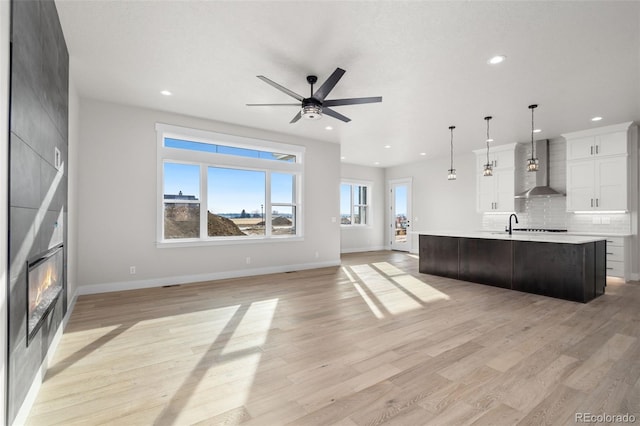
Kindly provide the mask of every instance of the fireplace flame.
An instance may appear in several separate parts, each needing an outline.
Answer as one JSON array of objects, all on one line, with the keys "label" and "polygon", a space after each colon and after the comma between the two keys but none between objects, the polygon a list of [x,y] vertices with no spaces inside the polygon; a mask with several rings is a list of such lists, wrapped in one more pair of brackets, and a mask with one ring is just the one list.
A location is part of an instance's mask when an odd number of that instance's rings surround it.
[{"label": "fireplace flame", "polygon": [[32,309],[38,306],[42,300],[42,297],[45,293],[47,289],[56,283],[56,275],[54,271],[55,267],[53,265],[49,265],[47,269],[46,273],[42,281],[37,288],[35,297],[33,302]]}]

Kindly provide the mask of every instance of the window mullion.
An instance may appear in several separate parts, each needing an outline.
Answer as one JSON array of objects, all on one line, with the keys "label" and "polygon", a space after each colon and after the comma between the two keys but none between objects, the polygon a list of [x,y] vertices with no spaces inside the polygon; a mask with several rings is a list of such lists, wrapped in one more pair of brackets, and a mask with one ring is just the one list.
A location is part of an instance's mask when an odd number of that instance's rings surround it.
[{"label": "window mullion", "polygon": [[271,171],[267,170],[265,173],[265,215],[264,219],[265,233],[265,238],[271,237],[271,228],[270,224],[272,223],[271,213],[272,209],[271,194]]},{"label": "window mullion", "polygon": [[200,201],[200,239],[204,239],[208,238],[208,171],[208,167],[202,163],[200,166],[200,195],[199,193]]}]

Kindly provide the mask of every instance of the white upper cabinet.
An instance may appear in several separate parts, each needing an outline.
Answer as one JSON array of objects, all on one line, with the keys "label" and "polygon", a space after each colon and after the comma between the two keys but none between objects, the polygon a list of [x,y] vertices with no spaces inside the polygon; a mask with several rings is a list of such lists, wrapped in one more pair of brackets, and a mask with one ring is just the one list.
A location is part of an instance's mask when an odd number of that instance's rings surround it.
[{"label": "white upper cabinet", "polygon": [[486,148],[472,151],[476,154],[477,211],[482,213],[489,212],[513,212],[515,207],[515,151],[517,144],[510,144],[491,147],[489,151],[489,162],[493,168],[493,176],[483,176],[484,165],[487,163],[487,155]]},{"label": "white upper cabinet", "polygon": [[570,144],[568,138],[567,151],[567,160],[591,158],[602,156],[615,155],[627,155],[627,150],[628,140],[626,130],[620,132],[582,137],[571,139]]},{"label": "white upper cabinet", "polygon": [[562,135],[567,140],[567,211],[593,211],[628,210],[629,154],[632,131],[632,123],[625,123],[618,125],[605,127]]}]

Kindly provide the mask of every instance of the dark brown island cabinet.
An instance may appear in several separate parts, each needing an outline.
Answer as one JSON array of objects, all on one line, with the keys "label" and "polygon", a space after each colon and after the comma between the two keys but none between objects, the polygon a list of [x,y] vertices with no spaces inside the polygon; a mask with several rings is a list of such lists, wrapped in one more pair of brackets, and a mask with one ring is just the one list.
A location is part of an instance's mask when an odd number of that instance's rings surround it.
[{"label": "dark brown island cabinet", "polygon": [[606,240],[602,239],[564,235],[555,237],[520,235],[496,234],[478,232],[467,235],[446,234],[428,235],[420,234],[419,239],[419,272],[525,292],[585,303],[605,293],[606,281]]}]

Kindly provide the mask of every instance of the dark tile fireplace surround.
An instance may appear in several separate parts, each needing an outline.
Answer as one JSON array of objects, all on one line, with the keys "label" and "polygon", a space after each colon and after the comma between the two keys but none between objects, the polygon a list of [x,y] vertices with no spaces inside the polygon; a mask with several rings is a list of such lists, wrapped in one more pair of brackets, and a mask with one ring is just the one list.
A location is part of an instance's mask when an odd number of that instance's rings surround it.
[{"label": "dark tile fireplace surround", "polygon": [[[68,121],[68,54],[54,0],[11,0],[11,52],[9,186],[9,223],[8,354],[7,419],[1,419],[0,423],[12,424],[18,412],[61,324],[67,308],[66,263],[67,243],[67,179]],[[51,302],[46,306],[39,302]]]}]

